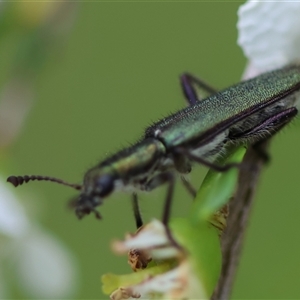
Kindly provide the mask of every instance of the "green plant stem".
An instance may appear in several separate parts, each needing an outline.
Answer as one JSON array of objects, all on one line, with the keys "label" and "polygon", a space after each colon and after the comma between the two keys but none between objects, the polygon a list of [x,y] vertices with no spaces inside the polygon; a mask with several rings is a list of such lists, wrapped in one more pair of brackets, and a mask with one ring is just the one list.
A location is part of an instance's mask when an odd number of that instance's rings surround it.
[{"label": "green plant stem", "polygon": [[[227,222],[227,226],[221,238],[221,242],[223,257],[222,269],[220,278],[211,300],[226,300],[230,297],[241,252],[242,244],[246,229],[253,201],[262,168],[264,164],[263,160],[251,146],[247,151],[243,163],[244,168],[241,170],[239,174],[237,191],[229,204],[229,216]],[[260,148],[261,150],[266,151],[269,143],[267,140]]]}]

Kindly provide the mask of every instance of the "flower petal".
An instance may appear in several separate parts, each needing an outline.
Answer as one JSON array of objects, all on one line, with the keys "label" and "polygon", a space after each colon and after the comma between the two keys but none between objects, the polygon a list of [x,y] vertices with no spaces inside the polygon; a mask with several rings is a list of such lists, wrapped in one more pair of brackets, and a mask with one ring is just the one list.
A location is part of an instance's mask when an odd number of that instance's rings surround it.
[{"label": "flower petal", "polygon": [[[164,225],[160,221],[156,220],[152,220],[150,223],[145,226],[141,227],[137,233],[133,235],[127,235],[125,241],[113,241],[112,247],[114,251],[120,254],[125,253],[133,249],[137,249],[141,250],[145,249],[150,250],[158,248],[163,248],[161,247],[167,248],[171,245],[168,237],[166,233],[166,229]],[[172,244],[171,247],[172,249]]]},{"label": "flower petal", "polygon": [[45,232],[36,228],[33,230],[19,243],[19,260],[17,266],[18,269],[16,273],[19,277],[20,283],[27,292],[27,293],[35,298],[55,298],[68,297],[74,293],[76,285],[77,268],[75,262],[70,252],[64,248],[62,244],[52,236]]},{"label": "flower petal", "polygon": [[23,207],[19,204],[17,199],[13,193],[9,190],[7,185],[4,184],[5,180],[0,176],[0,233],[12,237],[16,237],[20,236],[26,232],[30,228],[29,222],[25,214]]},{"label": "flower petal", "polygon": [[300,59],[300,2],[275,1],[275,2],[249,1],[239,8],[238,14],[239,18],[237,26],[239,32],[238,43],[242,48],[248,59],[253,63],[255,67],[264,71],[279,68]]}]

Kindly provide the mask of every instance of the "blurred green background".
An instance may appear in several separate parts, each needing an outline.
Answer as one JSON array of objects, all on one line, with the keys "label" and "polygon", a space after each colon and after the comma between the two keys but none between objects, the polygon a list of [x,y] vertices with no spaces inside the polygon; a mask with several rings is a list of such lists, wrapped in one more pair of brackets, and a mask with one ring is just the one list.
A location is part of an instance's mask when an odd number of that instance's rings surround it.
[{"label": "blurred green background", "polygon": [[[178,77],[184,70],[196,74],[218,88],[223,88],[239,81],[246,62],[241,50],[236,44],[237,36],[236,26],[239,3],[229,2],[193,3],[83,3],[79,5],[74,25],[61,48],[53,50],[39,73],[35,87],[35,103],[17,141],[8,151],[14,163],[8,174],[38,174],[54,176],[73,182],[80,183],[86,170],[108,155],[136,140],[150,123],[185,106],[179,83]],[[292,124],[275,138],[271,146],[272,163],[263,171],[245,242],[232,299],[300,299],[300,239],[299,235],[300,221],[299,183],[300,173],[297,163],[300,151],[299,126]],[[103,219],[100,223],[92,215],[80,221],[67,209],[67,201],[77,193],[68,188],[48,183],[32,183],[19,189],[20,194],[30,191],[35,193],[37,209],[42,212],[39,218],[41,223],[53,232],[72,249],[80,262],[81,274],[77,299],[105,298],[101,291],[100,276],[105,272],[130,273],[125,257],[116,257],[110,251],[110,240],[123,237],[124,232],[135,230],[129,195],[121,194],[111,196],[100,209]],[[161,188],[150,194],[141,196],[143,214],[147,220],[160,215],[165,189]],[[14,53],[18,37],[7,36],[1,40],[1,83],[5,82],[9,61]],[[178,183],[173,212],[173,216],[181,216],[189,207],[191,199]],[[198,187],[206,170],[196,165],[191,180]],[[16,297],[26,297],[20,291],[16,291]]]}]

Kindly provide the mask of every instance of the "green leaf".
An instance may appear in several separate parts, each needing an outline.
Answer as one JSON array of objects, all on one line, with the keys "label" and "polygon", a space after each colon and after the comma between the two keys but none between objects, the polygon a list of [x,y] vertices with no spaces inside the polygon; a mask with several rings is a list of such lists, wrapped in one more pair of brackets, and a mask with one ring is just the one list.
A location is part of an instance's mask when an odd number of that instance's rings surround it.
[{"label": "green leaf", "polygon": [[[206,176],[197,194],[192,211],[193,219],[197,221],[204,220],[209,220],[212,216],[215,213],[227,203],[234,192],[238,177],[238,168],[233,168],[225,172],[217,172],[210,169]],[[240,147],[228,156],[223,162],[225,164],[231,162],[241,162],[243,158],[246,151],[245,147]]]},{"label": "green leaf", "polygon": [[144,269],[138,272],[122,275],[118,275],[110,273],[104,274],[101,278],[102,284],[102,290],[104,294],[109,294],[120,287],[126,287],[134,285],[139,283],[146,279],[163,273],[169,270],[172,267],[167,263],[163,263],[163,264]]},{"label": "green leaf", "polygon": [[221,250],[218,230],[206,221],[200,222],[197,224],[188,219],[183,219],[175,218],[170,225],[175,238],[184,248],[187,254],[187,259],[198,280],[197,284],[202,286],[205,298],[209,298],[212,294],[220,276],[222,260],[221,257]]}]

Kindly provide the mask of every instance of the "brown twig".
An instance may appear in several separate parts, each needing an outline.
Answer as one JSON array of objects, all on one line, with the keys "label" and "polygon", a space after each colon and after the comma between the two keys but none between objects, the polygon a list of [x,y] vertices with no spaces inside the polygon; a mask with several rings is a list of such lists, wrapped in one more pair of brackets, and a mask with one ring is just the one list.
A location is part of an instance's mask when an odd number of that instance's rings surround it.
[{"label": "brown twig", "polygon": [[[259,158],[257,152],[251,146],[247,151],[243,163],[245,168],[240,171],[237,190],[229,205],[229,216],[227,222],[227,227],[222,235],[221,242],[223,257],[223,262],[221,275],[217,286],[211,299],[212,300],[225,300],[229,299],[234,281],[239,259],[241,252],[242,244],[250,214],[251,208],[259,179],[263,164],[263,160]],[[260,149],[266,150],[269,143],[265,142]]]}]

